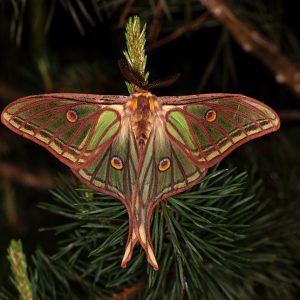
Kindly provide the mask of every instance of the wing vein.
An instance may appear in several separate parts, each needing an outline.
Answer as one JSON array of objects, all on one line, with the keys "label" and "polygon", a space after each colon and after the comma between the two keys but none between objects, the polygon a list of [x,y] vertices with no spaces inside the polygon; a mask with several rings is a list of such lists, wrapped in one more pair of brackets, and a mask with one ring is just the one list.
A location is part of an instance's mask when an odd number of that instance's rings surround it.
[{"label": "wing vein", "polygon": [[229,139],[232,144],[234,144],[234,143],[231,136],[222,128],[218,125],[213,123],[208,123],[210,122],[205,121],[205,125],[206,124],[212,127],[220,132],[221,132],[222,135]]},{"label": "wing vein", "polygon": [[105,187],[107,190],[107,188],[110,183],[111,186],[109,178],[110,172],[110,160],[112,151],[112,147],[109,147],[109,153],[106,165],[105,183]]},{"label": "wing vein", "polygon": [[200,126],[205,136],[209,141],[217,152],[219,152],[220,155],[221,153],[218,147],[215,143],[213,139],[205,127],[205,126],[198,118],[186,111],[185,113],[189,116],[189,118],[193,119],[193,121]]},{"label": "wing vein", "polygon": [[103,162],[109,152],[109,148],[107,148],[103,156],[99,162],[98,163],[91,177],[90,182],[91,184],[94,181],[99,170],[100,169]]},{"label": "wing vein", "polygon": [[[20,125],[19,130],[22,127],[26,126],[29,122],[31,122],[39,117],[52,112],[61,111],[61,110],[63,111],[67,108],[64,106],[60,106],[58,107],[54,107],[44,110],[43,110],[32,115],[28,118],[24,119],[22,123]],[[71,106],[68,106],[68,110],[70,107]],[[19,117],[19,118],[23,119],[20,117]]]},{"label": "wing vein", "polygon": [[[272,118],[271,120],[264,112],[253,105],[250,104],[245,101],[250,101],[249,99],[244,101],[241,101],[234,98],[233,98],[229,101],[236,103],[245,107],[251,110],[253,110],[258,114],[259,114],[263,117],[267,119],[270,119],[271,121],[272,123]],[[258,101],[254,101],[252,98],[251,101],[263,107],[264,107],[261,102],[260,104]],[[270,109],[269,107],[268,109]]]},{"label": "wing vein", "polygon": [[[48,99],[43,99],[45,100],[41,100],[31,103],[27,104],[26,106],[20,107],[17,111],[12,114],[12,118],[16,115],[21,114],[19,113],[25,112],[36,107],[38,107],[42,105],[42,104],[46,104],[50,102],[54,102],[53,101]],[[67,104],[63,103],[65,104],[63,104],[59,106],[64,106]]]},{"label": "wing vein", "polygon": [[208,161],[205,153],[204,152],[204,151],[200,145],[199,141],[198,140],[195,135],[195,133],[192,127],[192,125],[189,119],[186,118],[187,123],[189,128],[194,142],[198,148],[201,154],[201,158],[202,156],[206,162]]},{"label": "wing vein", "polygon": [[186,184],[188,184],[187,176],[182,165],[175,152],[172,146],[172,151],[177,163],[181,173],[182,173],[182,175]]},{"label": "wing vein", "polygon": [[256,124],[256,126],[262,130],[264,130],[263,129],[259,123],[249,115],[246,114],[242,112],[232,108],[223,106],[214,105],[211,107],[218,109],[218,112],[221,111],[231,112],[241,116],[251,122],[255,124]]},{"label": "wing vein", "polygon": [[219,111],[219,112],[224,118],[230,122],[236,127],[240,129],[246,136],[249,136],[247,132],[245,131],[244,127],[241,123],[237,121],[229,115],[226,113],[222,111]]},{"label": "wing vein", "polygon": [[67,143],[62,150],[61,155],[63,155],[68,149],[72,144],[73,142],[81,131],[82,131],[83,128],[86,127],[91,120],[89,119],[86,121],[82,121],[80,125],[79,124],[78,122],[79,127],[76,130],[71,136]]}]

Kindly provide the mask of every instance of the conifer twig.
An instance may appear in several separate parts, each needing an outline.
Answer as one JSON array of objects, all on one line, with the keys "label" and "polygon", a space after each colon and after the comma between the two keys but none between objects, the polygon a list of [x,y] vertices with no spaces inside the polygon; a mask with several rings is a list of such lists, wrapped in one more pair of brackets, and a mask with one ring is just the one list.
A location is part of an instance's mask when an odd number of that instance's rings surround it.
[{"label": "conifer twig", "polygon": [[136,292],[144,287],[144,283],[138,283],[130,287],[125,288],[125,289],[111,298],[111,300],[121,300],[126,299],[136,293]]},{"label": "conifer twig", "polygon": [[159,35],[161,29],[161,25],[160,18],[164,11],[164,7],[165,5],[164,0],[158,0],[158,2],[155,8],[153,13],[152,22],[149,29],[147,37],[149,43],[152,43],[156,41]]},{"label": "conifer twig", "polygon": [[16,203],[15,195],[14,190],[8,182],[4,182],[3,186],[1,187],[1,191],[3,194],[2,198],[3,206],[4,219],[6,219],[10,227],[16,228],[20,227],[21,223],[18,213]]},{"label": "conifer twig", "polygon": [[228,30],[245,51],[250,53],[261,61],[274,75],[277,82],[284,84],[296,94],[300,97],[300,71],[290,59],[281,52],[278,46],[273,43],[254,28],[236,15],[231,7],[223,0],[199,0],[217,20],[221,22]]},{"label": "conifer twig", "polygon": [[20,98],[23,94],[22,92],[18,90],[14,87],[6,82],[0,82],[0,99],[2,103],[2,101],[5,103],[14,99]]},{"label": "conifer twig", "polygon": [[134,4],[134,0],[128,0],[126,3],[122,13],[119,19],[119,26],[122,27],[124,26],[126,19],[128,15],[129,14],[133,4]]},{"label": "conifer twig", "polygon": [[25,170],[15,165],[9,163],[1,162],[0,163],[0,178],[4,178],[4,179],[21,183],[24,185],[41,189],[47,189],[47,190],[54,187],[54,183],[52,179],[50,179],[54,177],[51,173],[44,171],[36,172],[36,173]]},{"label": "conifer twig", "polygon": [[19,292],[19,300],[31,300],[33,299],[31,287],[27,272],[27,267],[26,258],[23,252],[22,244],[20,240],[16,241],[17,240],[12,240],[8,249],[8,259],[10,263],[12,272],[13,273],[14,283]]},{"label": "conifer twig", "polygon": [[[145,47],[146,39],[145,34],[146,28],[146,24],[141,28],[140,20],[138,16],[130,17],[126,26],[126,31],[125,33],[127,50],[123,52],[129,67],[134,73],[138,74],[140,78],[142,78],[145,84],[148,83],[149,72],[146,72],[145,69],[146,69],[147,57],[145,53]],[[131,83],[126,83],[127,87],[131,94],[133,90],[133,87]]]},{"label": "conifer twig", "polygon": [[196,18],[190,23],[186,25],[179,28],[173,32],[166,36],[158,40],[151,43],[147,46],[147,50],[152,50],[156,48],[158,48],[178,38],[185,34],[186,32],[198,29],[207,19],[209,14],[208,12],[202,14]]},{"label": "conifer twig", "polygon": [[280,110],[278,113],[280,117],[281,120],[286,121],[300,121],[300,110],[296,110],[294,109],[292,110]]}]

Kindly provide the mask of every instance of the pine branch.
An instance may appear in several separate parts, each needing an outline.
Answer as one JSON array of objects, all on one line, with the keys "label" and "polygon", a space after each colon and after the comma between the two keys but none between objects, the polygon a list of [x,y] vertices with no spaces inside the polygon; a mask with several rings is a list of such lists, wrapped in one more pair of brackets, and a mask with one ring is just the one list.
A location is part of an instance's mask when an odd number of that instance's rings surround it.
[{"label": "pine branch", "polygon": [[31,300],[33,299],[32,292],[27,272],[27,265],[25,256],[23,252],[21,240],[18,241],[12,240],[10,245],[8,249],[8,260],[10,261],[11,269],[14,279],[14,283],[16,287],[19,292],[19,299],[22,300]]},{"label": "pine branch", "polygon": [[279,115],[281,120],[288,121],[295,121],[300,122],[300,110],[290,109],[292,110],[282,110],[278,112]]},{"label": "pine branch", "polygon": [[17,209],[15,194],[14,190],[8,182],[6,182],[6,184],[2,186],[0,184],[0,190],[3,194],[2,198],[3,206],[4,218],[4,222],[7,221],[7,222],[12,228],[16,228],[19,227],[21,222],[18,214]]},{"label": "pine branch", "polygon": [[54,202],[42,204],[42,208],[64,217],[69,221],[52,229],[60,238],[60,248],[56,255],[48,258],[40,252],[35,255],[35,267],[39,275],[37,280],[32,277],[33,284],[40,290],[42,280],[44,295],[56,288],[56,297],[61,298],[68,291],[70,299],[80,299],[83,295],[73,293],[69,286],[74,284],[79,285],[85,294],[96,295],[102,299],[110,298],[142,283],[146,288],[136,290],[137,294],[131,296],[135,299],[153,299],[164,297],[171,299],[181,299],[185,297],[192,299],[241,299],[241,295],[249,292],[247,299],[254,299],[256,295],[254,287],[259,286],[270,295],[265,299],[274,299],[275,294],[287,295],[290,300],[294,287],[300,284],[294,263],[300,257],[290,252],[288,244],[296,242],[300,246],[298,235],[300,224],[296,220],[292,222],[291,215],[297,216],[297,210],[292,204],[285,204],[286,209],[290,205],[288,211],[270,209],[272,201],[268,201],[260,192],[260,184],[255,175],[249,179],[245,173],[238,174],[232,170],[214,170],[197,186],[185,193],[176,195],[161,203],[155,210],[152,222],[151,233],[156,254],[161,270],[157,272],[147,265],[143,251],[135,249],[132,261],[126,269],[121,269],[120,265],[126,240],[128,223],[126,210],[123,205],[111,197],[83,187],[75,191],[73,186],[66,182],[61,181],[61,186],[53,192]]},{"label": "pine branch", "polygon": [[0,288],[0,299],[3,300],[10,300],[15,299],[15,296],[14,296],[10,293],[11,292],[3,288]]},{"label": "pine branch", "polygon": [[26,186],[32,187],[40,189],[49,189],[54,187],[54,182],[53,178],[54,174],[44,170],[35,172],[29,171],[12,164],[3,162],[0,162],[0,178],[7,180],[12,181],[18,182]]},{"label": "pine branch", "polygon": [[0,100],[7,104],[8,100],[20,98],[23,94],[21,91],[16,88],[11,86],[11,85],[6,82],[1,82],[0,80]]},{"label": "pine branch", "polygon": [[176,39],[177,39],[187,32],[190,31],[199,29],[200,26],[207,20],[208,14],[209,13],[203,13],[192,21],[192,22],[179,28],[173,32],[162,38],[158,40],[155,40],[147,46],[147,50],[152,50],[160,47]]},{"label": "pine branch", "polygon": [[132,7],[134,3],[134,0],[128,0],[126,3],[122,12],[119,19],[119,27],[123,27],[126,21],[127,17],[129,14]]},{"label": "pine branch", "polygon": [[111,300],[121,300],[126,299],[136,293],[140,290],[144,288],[144,284],[142,283],[138,283],[130,287],[126,288],[121,292],[111,298]]},{"label": "pine branch", "polygon": [[274,75],[277,82],[284,84],[300,97],[300,70],[290,59],[281,52],[278,46],[273,43],[254,28],[236,15],[233,8],[228,5],[225,0],[199,0],[217,20],[219,20],[230,32],[235,39],[245,51],[250,53],[261,61]]},{"label": "pine branch", "polygon": [[158,0],[155,8],[153,12],[152,22],[151,23],[148,32],[147,37],[148,43],[152,43],[157,40],[161,30],[161,17],[164,12],[165,6],[165,0]]}]

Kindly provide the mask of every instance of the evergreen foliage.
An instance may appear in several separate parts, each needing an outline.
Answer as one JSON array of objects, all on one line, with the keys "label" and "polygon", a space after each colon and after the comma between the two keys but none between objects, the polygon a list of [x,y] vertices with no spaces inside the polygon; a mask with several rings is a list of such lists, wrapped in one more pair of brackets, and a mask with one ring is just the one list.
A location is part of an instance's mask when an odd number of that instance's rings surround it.
[{"label": "evergreen foliage", "polygon": [[26,260],[25,256],[23,252],[22,245],[20,240],[18,241],[12,240],[9,248],[8,249],[8,259],[10,263],[15,285],[18,291],[20,296],[20,300],[32,300],[32,293],[31,288],[28,277]]},{"label": "evergreen foliage", "polygon": [[[127,233],[128,219],[125,208],[113,198],[82,187],[75,189],[74,185],[62,180],[60,186],[52,193],[54,202],[50,203],[42,203],[40,207],[66,218],[66,222],[51,229],[59,241],[59,250],[53,256],[48,256],[42,250],[37,250],[31,259],[30,278],[35,299],[104,299],[112,297],[128,287],[138,287],[132,295],[132,299],[223,299],[255,299],[260,292],[264,299],[292,299],[299,282],[298,273],[294,263],[295,255],[299,258],[299,254],[290,252],[291,235],[299,233],[299,223],[291,226],[292,219],[286,220],[286,211],[271,211],[267,208],[274,199],[266,199],[262,192],[261,181],[234,170],[219,170],[215,169],[198,185],[185,193],[177,195],[163,202],[156,208],[152,222],[152,236],[160,267],[157,273],[146,262],[143,250],[136,248],[132,261],[126,269],[120,269]],[[289,211],[295,209],[295,205],[287,203]]]},{"label": "evergreen foliage", "polygon": [[[280,134],[280,140],[268,145],[273,150],[264,152],[262,158],[253,153],[254,146],[246,146],[247,160],[251,161],[251,167],[247,166],[248,174],[234,169],[215,168],[196,186],[190,190],[163,201],[156,207],[151,224],[151,234],[160,269],[157,273],[147,264],[142,250],[136,246],[132,260],[124,270],[120,266],[127,236],[128,218],[125,208],[116,199],[93,191],[63,175],[52,192],[52,201],[40,203],[40,208],[59,216],[60,225],[44,229],[41,235],[49,233],[55,236],[57,243],[51,250],[43,248],[31,249],[32,256],[27,255],[29,284],[27,280],[26,264],[20,242],[11,242],[10,252],[12,285],[7,284],[0,288],[0,300],[29,299],[25,292],[19,292],[23,286],[31,289],[33,299],[43,300],[64,299],[156,299],[271,299],[297,299],[300,293],[299,266],[300,259],[299,184],[299,153],[300,149],[299,130],[292,128],[287,135]],[[274,13],[271,18],[266,1],[255,2],[248,0],[240,2],[230,0],[231,5],[238,6],[239,14],[256,26],[260,25],[260,31],[268,35],[278,45],[284,45],[297,64],[298,43],[290,32],[281,26],[280,1],[276,0],[277,5],[272,6]],[[69,1],[51,1],[49,9],[41,8],[48,12],[44,28],[48,30],[55,21],[55,7],[61,3],[72,17],[80,32],[84,33],[87,27],[84,23],[95,24],[95,16],[101,20],[120,15],[125,1],[76,1],[76,5]],[[238,82],[230,35],[226,30],[220,30],[216,49],[210,60],[196,91],[206,88],[209,82],[218,82],[218,87],[227,87],[229,82]],[[199,1],[180,1],[165,1],[162,33],[167,34],[190,22],[195,15],[204,11]],[[135,17],[127,26],[127,61],[132,63],[132,68],[139,71],[147,81],[145,46],[145,27],[140,26],[139,20]],[[48,75],[53,78],[59,68],[54,60],[47,56],[47,46],[43,44],[43,52],[37,66],[39,76],[35,74],[33,68],[26,72],[27,88],[41,81],[40,89],[50,89]],[[20,45],[23,37],[24,16],[29,1],[11,1],[15,15],[11,22],[11,34]],[[75,90],[82,82],[80,76],[94,70],[89,62],[80,66],[79,77],[72,67],[58,83],[73,80]],[[136,3],[132,7],[146,22],[153,16],[148,4]],[[132,60],[135,45],[134,38],[140,38],[143,47],[137,49],[144,62],[136,67],[137,61]],[[212,19],[208,19],[202,27],[208,29],[219,25]],[[14,252],[21,259],[14,269],[13,261]],[[183,11],[184,18],[176,18],[179,10]],[[135,28],[136,35],[130,34],[130,28]],[[20,153],[17,157],[25,159],[27,155]],[[250,13],[254,6],[259,13]],[[4,262],[0,277],[4,277]],[[91,75],[91,81],[96,77]]]}]

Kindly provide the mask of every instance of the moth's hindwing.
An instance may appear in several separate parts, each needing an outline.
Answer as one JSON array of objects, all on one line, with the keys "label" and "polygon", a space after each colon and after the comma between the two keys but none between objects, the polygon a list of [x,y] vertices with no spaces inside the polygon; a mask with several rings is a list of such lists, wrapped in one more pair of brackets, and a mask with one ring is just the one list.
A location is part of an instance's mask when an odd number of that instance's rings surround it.
[{"label": "moth's hindwing", "polygon": [[137,173],[138,159],[138,152],[135,141],[133,132],[128,119],[127,120],[123,120],[121,130],[113,142],[88,165],[86,167],[72,170],[73,172],[80,180],[93,189],[113,196],[119,199],[125,206],[128,212],[129,220],[129,228],[125,254],[122,263],[122,267],[125,267],[132,255],[133,248],[137,241],[136,229],[136,218],[134,214],[132,205],[134,194],[135,185],[138,177]]},{"label": "moth's hindwing", "polygon": [[134,184],[136,179],[136,169],[138,162],[138,156],[133,134],[128,119],[122,123],[121,130],[114,140],[105,150],[98,154],[90,164],[82,168],[77,169],[73,169],[74,174],[82,181],[93,189],[102,192],[113,195],[122,201],[128,207],[130,202]]},{"label": "moth's hindwing", "polygon": [[[163,126],[163,121],[159,118],[155,118],[150,136],[144,152],[137,169],[137,178],[133,195],[132,209],[135,220],[135,224],[136,232],[133,236],[139,240],[146,253],[148,262],[156,269],[158,268],[154,253],[150,235],[150,222],[154,207],[162,200],[172,195],[183,191],[189,188],[201,180],[206,175],[206,170],[195,165],[187,157],[170,139],[167,135]],[[135,241],[127,245],[125,253],[132,253],[129,249]],[[125,254],[123,261],[125,265],[128,260]]]}]

